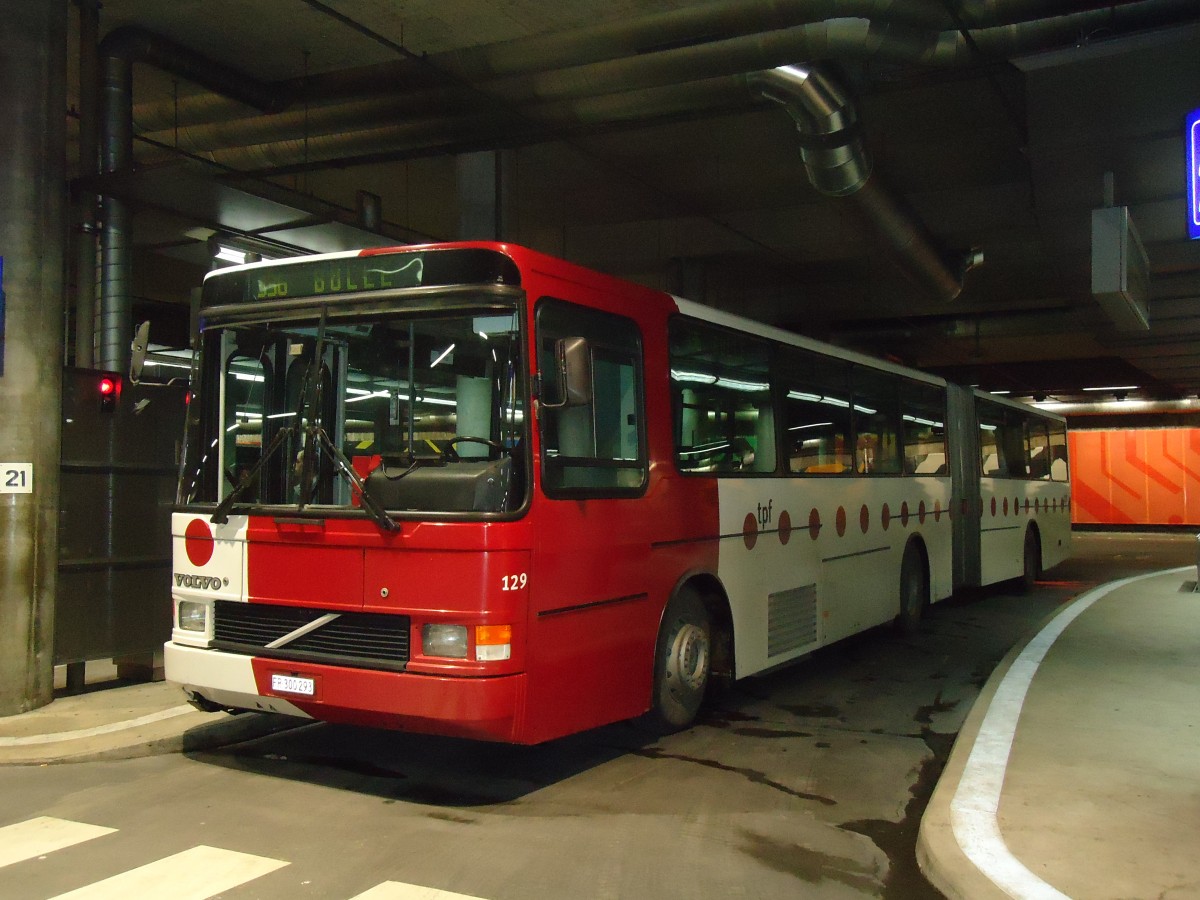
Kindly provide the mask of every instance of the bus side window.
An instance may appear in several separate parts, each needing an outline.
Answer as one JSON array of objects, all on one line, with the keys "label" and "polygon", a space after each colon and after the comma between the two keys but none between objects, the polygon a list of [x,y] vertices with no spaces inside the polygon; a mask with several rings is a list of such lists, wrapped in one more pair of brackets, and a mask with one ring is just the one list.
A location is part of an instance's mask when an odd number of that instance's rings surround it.
[{"label": "bus side window", "polygon": [[1047,430],[1044,422],[1033,420],[1026,423],[1026,454],[1028,461],[1028,474],[1030,478],[1041,480],[1049,480],[1051,467]]},{"label": "bus side window", "polygon": [[784,435],[788,469],[791,473],[827,475],[847,473],[853,471],[854,461],[851,446],[850,398],[846,369],[835,360],[821,357],[798,350],[789,349],[782,352],[780,369],[783,385]]},{"label": "bus side window", "polygon": [[995,477],[1006,473],[1004,453],[1004,443],[999,439],[1003,425],[1003,414],[991,415],[980,403],[979,439],[981,475],[985,477]]},{"label": "bus side window", "polygon": [[1049,436],[1050,468],[1050,476],[1053,481],[1064,482],[1068,481],[1068,461],[1067,434],[1065,426],[1054,422],[1050,427]]},{"label": "bus side window", "polygon": [[904,437],[904,450],[905,472],[909,474],[945,474],[947,469],[945,414],[945,392],[941,388],[907,381],[902,387],[902,425]]},{"label": "bus side window", "polygon": [[898,385],[895,376],[858,367],[854,372],[853,417],[856,439],[856,470],[861,474],[896,474],[901,472],[899,429],[897,425],[898,411]]},{"label": "bus side window", "polygon": [[561,398],[549,396],[555,384],[555,344],[562,337],[586,338],[592,366],[592,394],[587,403],[555,408],[542,404],[540,414],[544,490],[551,496],[623,496],[642,492],[648,469],[645,452],[640,333],[633,320],[544,298],[537,308],[538,358],[541,390],[547,403],[557,403]]},{"label": "bus side window", "polygon": [[671,323],[671,384],[674,401],[676,460],[681,471],[712,473],[768,473],[776,471],[775,420],[770,379],[770,348],[764,342],[719,328],[678,318]]}]

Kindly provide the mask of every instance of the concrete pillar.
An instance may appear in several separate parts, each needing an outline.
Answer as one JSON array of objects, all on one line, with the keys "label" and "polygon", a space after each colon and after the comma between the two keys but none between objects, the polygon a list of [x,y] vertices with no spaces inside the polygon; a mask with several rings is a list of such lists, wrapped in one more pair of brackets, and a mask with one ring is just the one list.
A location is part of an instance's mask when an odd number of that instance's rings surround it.
[{"label": "concrete pillar", "polygon": [[459,210],[458,239],[463,240],[510,240],[514,230],[512,192],[511,186],[515,180],[515,153],[511,151],[482,151],[458,156],[456,160],[456,175]]},{"label": "concrete pillar", "polygon": [[[65,149],[67,0],[0,0],[0,158],[0,255],[3,259],[4,318],[0,383],[0,715],[16,714],[48,703],[53,697],[53,634],[56,579],[61,397],[65,223]],[[31,473],[27,493],[14,491],[22,479],[2,473],[17,466]]]}]

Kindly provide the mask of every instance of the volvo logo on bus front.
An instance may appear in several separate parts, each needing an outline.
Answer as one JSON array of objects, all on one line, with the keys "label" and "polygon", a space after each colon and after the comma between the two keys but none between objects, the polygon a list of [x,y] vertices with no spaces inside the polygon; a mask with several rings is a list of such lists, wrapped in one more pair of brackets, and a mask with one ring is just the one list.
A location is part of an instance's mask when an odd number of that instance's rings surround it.
[{"label": "volvo logo on bus front", "polygon": [[174,579],[177,587],[194,589],[219,591],[223,587],[228,587],[228,579],[212,576],[205,576],[182,573],[174,573]]}]

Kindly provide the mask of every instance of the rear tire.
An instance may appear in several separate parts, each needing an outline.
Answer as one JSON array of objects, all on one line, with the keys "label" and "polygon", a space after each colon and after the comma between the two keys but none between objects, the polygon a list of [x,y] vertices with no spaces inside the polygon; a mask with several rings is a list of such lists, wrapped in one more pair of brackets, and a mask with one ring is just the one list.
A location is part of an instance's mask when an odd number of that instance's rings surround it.
[{"label": "rear tire", "polygon": [[711,675],[712,657],[712,639],[711,620],[704,602],[694,590],[685,588],[669,602],[664,613],[656,647],[654,681],[652,703],[648,717],[650,725],[657,731],[668,733],[688,728],[694,721],[704,699]]},{"label": "rear tire", "polygon": [[1032,528],[1026,531],[1023,548],[1023,565],[1022,574],[1019,579],[1019,587],[1022,593],[1027,593],[1033,590],[1037,579],[1041,574],[1040,542]]},{"label": "rear tire", "polygon": [[910,542],[906,548],[902,562],[900,581],[900,612],[896,620],[897,629],[904,634],[910,635],[918,632],[921,620],[929,600],[929,590],[928,575],[924,557],[916,542]]}]

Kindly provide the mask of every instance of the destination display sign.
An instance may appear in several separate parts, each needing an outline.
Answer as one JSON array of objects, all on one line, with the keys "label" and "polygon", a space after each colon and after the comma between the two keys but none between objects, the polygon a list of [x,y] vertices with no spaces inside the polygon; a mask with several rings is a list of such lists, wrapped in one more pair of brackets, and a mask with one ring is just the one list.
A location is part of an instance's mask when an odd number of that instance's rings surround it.
[{"label": "destination display sign", "polygon": [[424,261],[421,256],[400,256],[396,257],[343,257],[269,267],[246,273],[247,299],[264,300],[400,288],[419,287],[422,283]]},{"label": "destination display sign", "polygon": [[209,305],[237,304],[397,290],[440,285],[477,284],[519,284],[519,272],[511,259],[497,251],[472,248],[458,249],[388,252],[349,256],[327,256],[313,259],[300,258],[264,264],[252,264],[210,274],[204,284],[204,304]]}]

